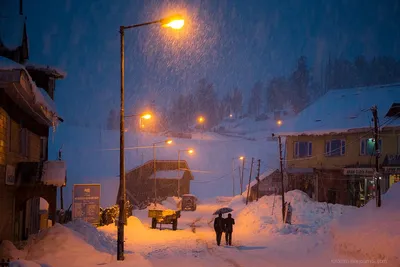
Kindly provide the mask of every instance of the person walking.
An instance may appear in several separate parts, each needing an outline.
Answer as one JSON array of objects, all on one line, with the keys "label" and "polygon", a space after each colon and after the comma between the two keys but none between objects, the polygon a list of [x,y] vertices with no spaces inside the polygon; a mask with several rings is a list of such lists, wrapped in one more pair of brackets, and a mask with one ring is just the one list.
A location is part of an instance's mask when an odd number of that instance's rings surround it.
[{"label": "person walking", "polygon": [[222,233],[224,230],[224,219],[222,217],[222,213],[219,213],[218,217],[214,219],[214,228],[216,235],[216,237],[217,245],[220,246],[221,239],[222,235]]},{"label": "person walking", "polygon": [[235,220],[232,217],[231,213],[229,213],[227,218],[224,220],[225,226],[225,233],[226,245],[232,246],[232,239],[233,225],[235,224]]}]

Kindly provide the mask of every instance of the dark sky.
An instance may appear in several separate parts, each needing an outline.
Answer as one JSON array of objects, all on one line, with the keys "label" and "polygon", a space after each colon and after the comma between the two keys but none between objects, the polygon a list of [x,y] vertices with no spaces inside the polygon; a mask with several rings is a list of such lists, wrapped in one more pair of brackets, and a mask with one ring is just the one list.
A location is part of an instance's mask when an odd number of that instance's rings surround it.
[{"label": "dark sky", "polygon": [[[119,26],[148,21],[178,12],[186,17],[186,27],[178,32],[154,26],[143,27],[126,32],[126,86],[127,110],[133,110],[145,101],[156,99],[156,104],[165,105],[176,96],[176,92],[192,90],[197,80],[204,77],[214,83],[218,92],[222,94],[236,86],[248,91],[257,79],[264,82],[277,75],[287,75],[300,55],[306,55],[318,79],[321,63],[327,60],[328,56],[352,58],[359,54],[369,57],[383,55],[400,56],[400,5],[398,0],[302,0],[189,0],[185,1],[121,0],[116,1],[106,0],[89,1],[73,0],[24,0],[24,12],[27,16],[27,20],[31,62],[57,66],[69,73],[66,79],[57,83],[56,100],[60,114],[70,123],[87,122],[94,124],[104,124],[110,108],[118,108],[120,79],[119,72]],[[18,5],[13,9],[18,12]],[[12,0],[13,4],[20,1]]]}]

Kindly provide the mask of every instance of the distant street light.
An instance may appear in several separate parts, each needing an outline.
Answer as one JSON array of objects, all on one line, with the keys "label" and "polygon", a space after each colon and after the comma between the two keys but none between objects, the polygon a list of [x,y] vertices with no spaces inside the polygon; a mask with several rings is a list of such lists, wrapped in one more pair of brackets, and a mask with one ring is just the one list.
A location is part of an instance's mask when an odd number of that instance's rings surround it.
[{"label": "distant street light", "polygon": [[201,140],[202,139],[203,139],[204,128],[204,124],[205,120],[203,116],[199,116],[201,117],[198,117],[198,121],[202,126]]},{"label": "distant street light", "polygon": [[156,149],[155,149],[157,144],[159,144],[164,143],[169,145],[172,144],[172,140],[166,140],[158,142],[152,144],[153,148],[153,169],[154,187],[154,205],[156,208],[157,203],[156,202],[157,193],[156,195]]},{"label": "distant street light", "polygon": [[281,126],[283,122],[281,121],[283,120],[279,120],[276,122],[278,126]]},{"label": "distant street light", "polygon": [[180,152],[188,152],[188,154],[193,154],[194,152],[194,150],[192,149],[188,149],[184,150],[178,150],[178,178],[177,176],[178,183],[177,188],[178,186],[177,191],[177,196],[179,199],[180,195]]},{"label": "distant street light", "polygon": [[232,118],[233,116],[234,115],[230,114],[229,117]]},{"label": "distant street light", "polygon": [[120,26],[120,42],[121,73],[121,86],[120,121],[120,186],[119,191],[120,195],[119,204],[119,219],[118,223],[117,246],[117,260],[120,261],[124,260],[124,226],[126,218],[125,214],[126,192],[125,167],[124,148],[125,143],[124,138],[125,129],[124,124],[124,82],[124,69],[125,65],[124,50],[124,36],[125,30],[153,24],[160,24],[164,27],[169,27],[173,29],[179,29],[183,27],[184,23],[184,19],[179,15],[169,17],[144,23],[131,25],[127,26]]}]

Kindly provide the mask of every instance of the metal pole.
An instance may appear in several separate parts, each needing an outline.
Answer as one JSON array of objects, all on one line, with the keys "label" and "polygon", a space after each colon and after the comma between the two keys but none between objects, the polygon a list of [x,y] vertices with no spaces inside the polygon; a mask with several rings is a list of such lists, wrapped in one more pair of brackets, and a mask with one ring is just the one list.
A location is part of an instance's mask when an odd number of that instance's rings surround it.
[{"label": "metal pole", "polygon": [[256,197],[256,201],[258,201],[259,197],[259,190],[260,178],[259,180],[260,172],[260,168],[261,160],[259,159],[258,158],[257,174],[257,179],[256,177],[257,183],[257,188]]},{"label": "metal pole", "polygon": [[374,120],[374,129],[375,149],[375,163],[376,181],[376,206],[379,207],[381,206],[381,189],[380,185],[379,168],[379,158],[380,154],[379,147],[379,138],[378,134],[379,130],[378,125],[378,119],[377,106],[373,106],[372,109],[373,116]]},{"label": "metal pole", "polygon": [[177,190],[178,198],[180,197],[180,177],[179,179],[180,175],[180,150],[178,150],[178,178],[177,176],[178,180],[178,186]]},{"label": "metal pole", "polygon": [[154,204],[156,208],[157,203],[156,202],[157,195],[156,192],[156,157],[155,144],[153,144],[153,171],[154,187]]},{"label": "metal pole", "polygon": [[125,185],[125,175],[124,142],[124,27],[120,26],[120,42],[121,70],[121,96],[120,119],[120,186],[119,215],[118,225],[117,244],[117,261],[124,261],[124,231],[125,199],[126,198],[125,194],[126,190]]},{"label": "metal pole", "polygon": [[284,224],[285,222],[285,207],[284,190],[284,183],[283,166],[282,149],[281,136],[278,136],[279,148],[280,165],[281,179],[281,183],[282,207],[282,218]]},{"label": "metal pole", "polygon": [[233,196],[232,194],[233,198],[235,195],[235,184],[234,173],[235,167],[234,160],[235,160],[233,157],[232,162],[232,184]]},{"label": "metal pole", "polygon": [[252,158],[251,164],[249,177],[248,188],[247,192],[246,205],[248,204],[249,195],[250,191],[250,185],[252,172],[254,160],[254,158]]},{"label": "metal pole", "polygon": [[241,189],[241,195],[243,192],[243,188],[244,172],[245,158],[244,156],[242,163],[242,170],[240,183]]}]

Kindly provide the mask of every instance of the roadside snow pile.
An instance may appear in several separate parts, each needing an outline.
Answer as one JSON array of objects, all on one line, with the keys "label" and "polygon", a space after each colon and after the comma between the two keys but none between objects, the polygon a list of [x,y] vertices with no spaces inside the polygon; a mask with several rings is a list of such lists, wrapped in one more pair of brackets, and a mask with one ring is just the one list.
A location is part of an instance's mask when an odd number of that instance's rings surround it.
[{"label": "roadside snow pile", "polygon": [[290,202],[293,210],[292,219],[292,225],[286,225],[282,224],[282,213],[281,196],[265,196],[256,201],[249,203],[246,207],[244,198],[238,196],[233,199],[229,206],[234,209],[233,215],[236,219],[236,232],[242,234],[259,234],[264,233],[284,235],[289,234],[309,234],[324,233],[329,231],[329,224],[333,219],[337,218],[347,211],[354,208],[341,205],[334,205],[320,202],[316,202],[308,197],[303,191],[295,190],[285,193],[285,201]]},{"label": "roadside snow pile", "polygon": [[26,254],[26,252],[21,250],[18,250],[11,241],[5,240],[3,240],[0,244],[0,259],[8,259],[12,260],[21,259],[25,258]]},{"label": "roadside snow pile", "polygon": [[382,206],[377,209],[375,200],[371,200],[367,205],[341,217],[332,226],[332,232],[334,239],[335,249],[339,250],[340,252],[371,259],[383,259],[387,260],[386,266],[400,266],[400,254],[399,250],[400,244],[400,183],[396,183],[391,187],[387,193],[382,196]]},{"label": "roadside snow pile", "polygon": [[107,252],[105,253],[115,254],[117,250],[116,246],[116,242],[109,236],[103,233],[98,231],[93,225],[81,220],[75,220],[77,221],[70,222],[64,225],[64,226],[81,234],[83,238],[87,243],[91,245],[97,250],[101,252]]},{"label": "roadside snow pile", "polygon": [[98,251],[96,248],[86,242],[83,236],[79,233],[64,226],[56,223],[53,227],[45,230],[37,235],[33,236],[29,239],[28,244],[25,248],[27,252],[26,260],[30,260],[46,264],[52,266],[83,266],[103,264],[111,261],[112,257],[110,254]]}]

